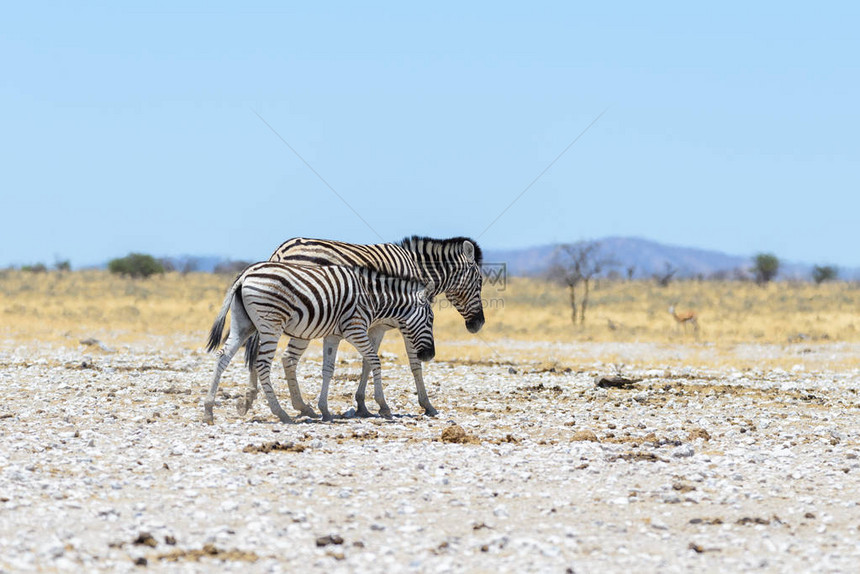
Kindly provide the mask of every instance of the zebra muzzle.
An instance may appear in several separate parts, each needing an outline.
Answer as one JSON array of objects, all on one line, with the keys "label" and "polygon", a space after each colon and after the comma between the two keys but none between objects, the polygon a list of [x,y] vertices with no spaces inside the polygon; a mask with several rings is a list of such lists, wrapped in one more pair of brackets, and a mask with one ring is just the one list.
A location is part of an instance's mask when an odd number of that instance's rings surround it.
[{"label": "zebra muzzle", "polygon": [[435,356],[435,345],[433,345],[422,349],[417,352],[417,357],[422,361],[427,361],[432,360]]}]

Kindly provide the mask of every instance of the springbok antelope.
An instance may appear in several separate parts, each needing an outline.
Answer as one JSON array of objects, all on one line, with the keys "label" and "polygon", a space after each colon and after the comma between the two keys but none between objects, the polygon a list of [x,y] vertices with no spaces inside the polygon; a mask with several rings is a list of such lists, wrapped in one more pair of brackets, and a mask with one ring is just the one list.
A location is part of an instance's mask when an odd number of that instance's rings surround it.
[{"label": "springbok antelope", "polygon": [[692,326],[694,332],[698,332],[699,327],[696,312],[692,311],[687,311],[677,314],[674,306],[670,306],[668,310],[669,312],[678,324],[683,326],[686,333],[686,331],[688,326]]}]

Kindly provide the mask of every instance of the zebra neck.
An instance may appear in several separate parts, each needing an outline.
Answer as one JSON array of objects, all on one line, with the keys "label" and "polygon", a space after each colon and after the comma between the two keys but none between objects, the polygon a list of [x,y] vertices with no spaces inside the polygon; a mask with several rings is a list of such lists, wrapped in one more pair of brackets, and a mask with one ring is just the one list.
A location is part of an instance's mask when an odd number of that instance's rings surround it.
[{"label": "zebra neck", "polygon": [[428,290],[428,296],[435,296],[453,287],[459,273],[465,263],[443,250],[440,245],[434,245],[425,243],[421,251],[410,250],[410,254],[416,265],[422,282],[426,284],[432,281],[432,289]]},{"label": "zebra neck", "polygon": [[412,280],[373,273],[365,276],[365,292],[368,306],[376,318],[386,318],[397,313],[398,309],[408,304],[409,293],[416,288]]}]

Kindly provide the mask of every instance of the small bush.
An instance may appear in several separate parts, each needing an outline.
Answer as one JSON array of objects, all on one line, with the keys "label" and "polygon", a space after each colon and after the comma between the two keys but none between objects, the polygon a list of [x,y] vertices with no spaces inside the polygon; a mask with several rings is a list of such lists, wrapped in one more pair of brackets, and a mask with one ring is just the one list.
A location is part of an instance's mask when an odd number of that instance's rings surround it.
[{"label": "small bush", "polygon": [[165,270],[162,264],[153,257],[149,255],[137,253],[132,253],[124,257],[111,260],[108,264],[108,269],[112,273],[128,276],[135,278],[146,278],[156,274],[163,274]]},{"label": "small bush", "polygon": [[71,271],[71,265],[69,260],[58,260],[54,265],[55,270],[60,271]]},{"label": "small bush", "polygon": [[773,253],[759,253],[754,258],[754,263],[753,270],[757,283],[763,285],[775,278],[779,270],[780,262],[778,258]]},{"label": "small bush", "polygon": [[820,284],[825,281],[834,280],[838,277],[838,268],[831,265],[825,265],[823,266],[815,265],[812,271],[812,278],[816,284]]},{"label": "small bush", "polygon": [[21,267],[22,272],[23,271],[35,273],[43,273],[47,271],[47,267],[42,263],[38,263],[31,265],[25,265]]}]

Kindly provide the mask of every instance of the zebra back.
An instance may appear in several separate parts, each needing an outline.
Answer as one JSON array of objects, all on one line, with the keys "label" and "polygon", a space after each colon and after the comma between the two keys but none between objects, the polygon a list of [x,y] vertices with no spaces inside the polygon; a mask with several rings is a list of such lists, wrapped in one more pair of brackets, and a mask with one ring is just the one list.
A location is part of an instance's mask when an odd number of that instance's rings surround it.
[{"label": "zebra back", "polygon": [[481,297],[482,278],[480,267],[483,257],[479,246],[473,240],[463,237],[445,239],[411,236],[396,244],[392,243],[364,245],[309,238],[294,238],[285,242],[275,250],[269,260],[311,265],[352,265],[366,267],[389,275],[414,278],[426,284],[431,297],[443,292],[465,320],[467,329],[471,332],[477,332],[484,325],[483,303]]},{"label": "zebra back", "polygon": [[[432,285],[432,295],[470,290],[479,298],[481,284],[479,267],[482,262],[482,252],[476,243],[468,238],[435,239],[426,237],[410,236],[396,244],[390,243],[363,245],[330,240],[307,238],[293,238],[282,243],[271,255],[269,260],[310,265],[345,265],[366,267],[388,275],[412,278]],[[467,242],[471,246],[471,257],[464,246]]]}]

